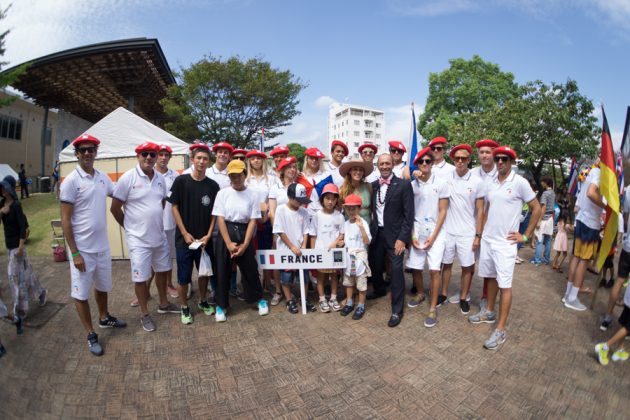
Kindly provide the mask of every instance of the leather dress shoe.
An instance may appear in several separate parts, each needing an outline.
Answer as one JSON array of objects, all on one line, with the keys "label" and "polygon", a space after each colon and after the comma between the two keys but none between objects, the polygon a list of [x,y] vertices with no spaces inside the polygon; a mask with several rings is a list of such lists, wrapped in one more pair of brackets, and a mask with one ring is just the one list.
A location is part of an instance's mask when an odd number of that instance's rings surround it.
[{"label": "leather dress shoe", "polygon": [[403,317],[403,313],[399,313],[401,314],[392,314],[388,322],[388,327],[395,327],[400,324],[401,321]]}]

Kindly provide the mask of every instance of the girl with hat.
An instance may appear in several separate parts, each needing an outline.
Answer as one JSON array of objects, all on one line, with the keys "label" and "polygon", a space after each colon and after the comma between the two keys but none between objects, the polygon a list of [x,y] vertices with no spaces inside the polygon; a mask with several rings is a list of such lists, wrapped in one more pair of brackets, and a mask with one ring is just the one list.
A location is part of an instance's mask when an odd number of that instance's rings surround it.
[{"label": "girl with hat", "polygon": [[362,204],[359,212],[361,216],[366,222],[370,223],[371,209],[370,205],[372,193],[372,186],[366,181],[366,177],[372,173],[374,168],[372,163],[361,160],[353,160],[342,164],[339,170],[344,179],[343,185],[340,190],[340,203],[343,205],[347,196],[354,194],[362,198]]},{"label": "girl with hat", "polygon": [[326,172],[323,158],[326,156],[317,148],[309,148],[305,150],[305,155],[302,174],[300,174],[298,181],[306,187],[311,199],[311,204],[308,205],[307,209],[312,216],[321,209],[321,205],[315,186],[331,174],[327,170]]}]

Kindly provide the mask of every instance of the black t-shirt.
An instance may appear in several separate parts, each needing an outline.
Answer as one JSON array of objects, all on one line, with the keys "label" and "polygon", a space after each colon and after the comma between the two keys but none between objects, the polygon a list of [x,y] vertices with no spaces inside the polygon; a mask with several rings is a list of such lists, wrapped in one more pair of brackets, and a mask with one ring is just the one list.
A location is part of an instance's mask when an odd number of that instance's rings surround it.
[{"label": "black t-shirt", "polygon": [[[9,212],[6,214],[2,214],[1,218],[4,226],[5,240],[7,249],[19,248],[20,239],[26,239],[26,231],[28,224],[19,201],[13,201],[9,208]],[[4,200],[0,200],[0,207],[4,207]]]},{"label": "black t-shirt", "polygon": [[[219,185],[213,180],[207,177],[200,181],[195,181],[189,173],[178,177],[174,181],[167,199],[170,203],[177,206],[186,230],[196,239],[203,237],[208,233],[211,222],[211,215],[217,193],[220,189]],[[187,245],[179,229],[176,229],[176,246],[184,249]]]}]

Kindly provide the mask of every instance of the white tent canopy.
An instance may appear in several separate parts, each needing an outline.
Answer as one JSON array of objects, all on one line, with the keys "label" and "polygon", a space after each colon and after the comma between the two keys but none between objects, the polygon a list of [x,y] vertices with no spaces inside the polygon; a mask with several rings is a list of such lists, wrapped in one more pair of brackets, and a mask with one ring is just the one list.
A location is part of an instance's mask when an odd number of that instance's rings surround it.
[{"label": "white tent canopy", "polygon": [[0,164],[0,180],[4,179],[7,175],[10,175],[17,181],[19,177],[18,176],[17,172],[16,172],[12,169],[10,165],[6,164]]},{"label": "white tent canopy", "polygon": [[[187,155],[189,144],[183,141],[120,106],[82,134],[89,134],[97,138],[101,141],[99,146],[97,159],[108,159],[126,157],[136,157],[134,150],[136,146],[148,141],[160,144],[165,144],[171,147],[174,155]],[[74,146],[69,145],[60,152],[59,157],[60,163],[69,162],[77,162],[74,153]]]}]

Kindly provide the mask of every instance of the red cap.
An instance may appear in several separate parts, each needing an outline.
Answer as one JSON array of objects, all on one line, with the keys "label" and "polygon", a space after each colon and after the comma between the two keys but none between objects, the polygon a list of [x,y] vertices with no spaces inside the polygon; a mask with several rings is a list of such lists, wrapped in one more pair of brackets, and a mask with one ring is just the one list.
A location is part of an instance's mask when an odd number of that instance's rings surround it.
[{"label": "red cap", "polygon": [[160,144],[158,147],[158,152],[166,151],[167,152],[170,154],[172,154],[172,148],[169,146],[164,144]]},{"label": "red cap", "polygon": [[249,158],[257,156],[262,158],[266,160],[267,156],[264,152],[257,150],[252,150],[248,152],[247,151],[246,157]]},{"label": "red cap", "polygon": [[83,134],[75,139],[72,143],[72,145],[76,147],[81,143],[91,143],[97,146],[100,144],[100,141],[95,137],[89,134]]},{"label": "red cap", "polygon": [[189,149],[191,152],[195,150],[196,149],[202,149],[208,152],[208,154],[210,153],[210,149],[206,143],[193,143],[189,148]]},{"label": "red cap", "polygon": [[240,154],[247,155],[247,153],[248,151],[244,149],[232,149],[234,150],[230,153],[233,155]]},{"label": "red cap", "polygon": [[220,142],[215,144],[214,144],[212,148],[212,151],[216,153],[218,149],[222,149],[220,148],[226,149],[232,154],[234,150],[233,146],[226,142]]},{"label": "red cap", "polygon": [[138,154],[146,151],[148,152],[152,151],[157,153],[159,149],[158,145],[152,142],[145,142],[135,148],[135,153]]},{"label": "red cap", "polygon": [[314,148],[310,148],[306,149],[304,153],[306,156],[313,157],[321,159],[325,157],[325,156],[318,148],[312,147]]},{"label": "red cap", "polygon": [[449,158],[454,159],[455,152],[459,150],[463,150],[467,151],[471,156],[473,152],[473,151],[471,146],[467,144],[459,144],[452,148],[449,153]]},{"label": "red cap", "polygon": [[444,137],[436,137],[432,139],[429,144],[428,147],[431,147],[435,145],[441,144],[446,145],[447,143],[447,139]]},{"label": "red cap", "polygon": [[491,139],[482,139],[475,144],[475,147],[478,149],[482,147],[489,147],[494,148],[499,147],[499,144],[495,141]]},{"label": "red cap", "polygon": [[360,196],[355,194],[350,194],[345,198],[343,206],[362,206],[362,200]]},{"label": "red cap", "polygon": [[511,148],[507,146],[499,146],[493,150],[493,156],[500,154],[506,155],[510,156],[512,160],[516,160],[517,156],[515,151]]},{"label": "red cap", "polygon": [[329,183],[325,185],[322,192],[322,196],[327,193],[331,193],[334,194],[339,195],[339,190],[337,186],[333,183]]},{"label": "red cap", "polygon": [[270,152],[270,156],[273,156],[277,154],[287,154],[287,156],[290,152],[289,148],[285,146],[277,146]]},{"label": "red cap", "polygon": [[344,142],[340,140],[333,140],[331,144],[331,151],[337,146],[341,146],[344,150],[344,154],[346,157],[349,153],[349,150],[345,142]]},{"label": "red cap", "polygon": [[404,144],[402,142],[395,140],[393,140],[388,142],[389,146],[396,149],[401,150],[404,152],[406,152],[406,148]]},{"label": "red cap", "polygon": [[378,152],[378,148],[375,144],[365,143],[360,146],[359,146],[358,150],[359,154],[361,154],[363,150],[367,148],[371,149],[376,153]]},{"label": "red cap", "polygon": [[278,165],[278,170],[279,172],[283,170],[285,167],[296,163],[296,158],[293,156],[289,156],[289,157],[282,159]]},{"label": "red cap", "polygon": [[424,148],[417,153],[414,159],[413,164],[416,165],[418,160],[422,158],[424,156],[428,154],[429,154],[429,157],[431,151],[429,146],[428,146]]}]

